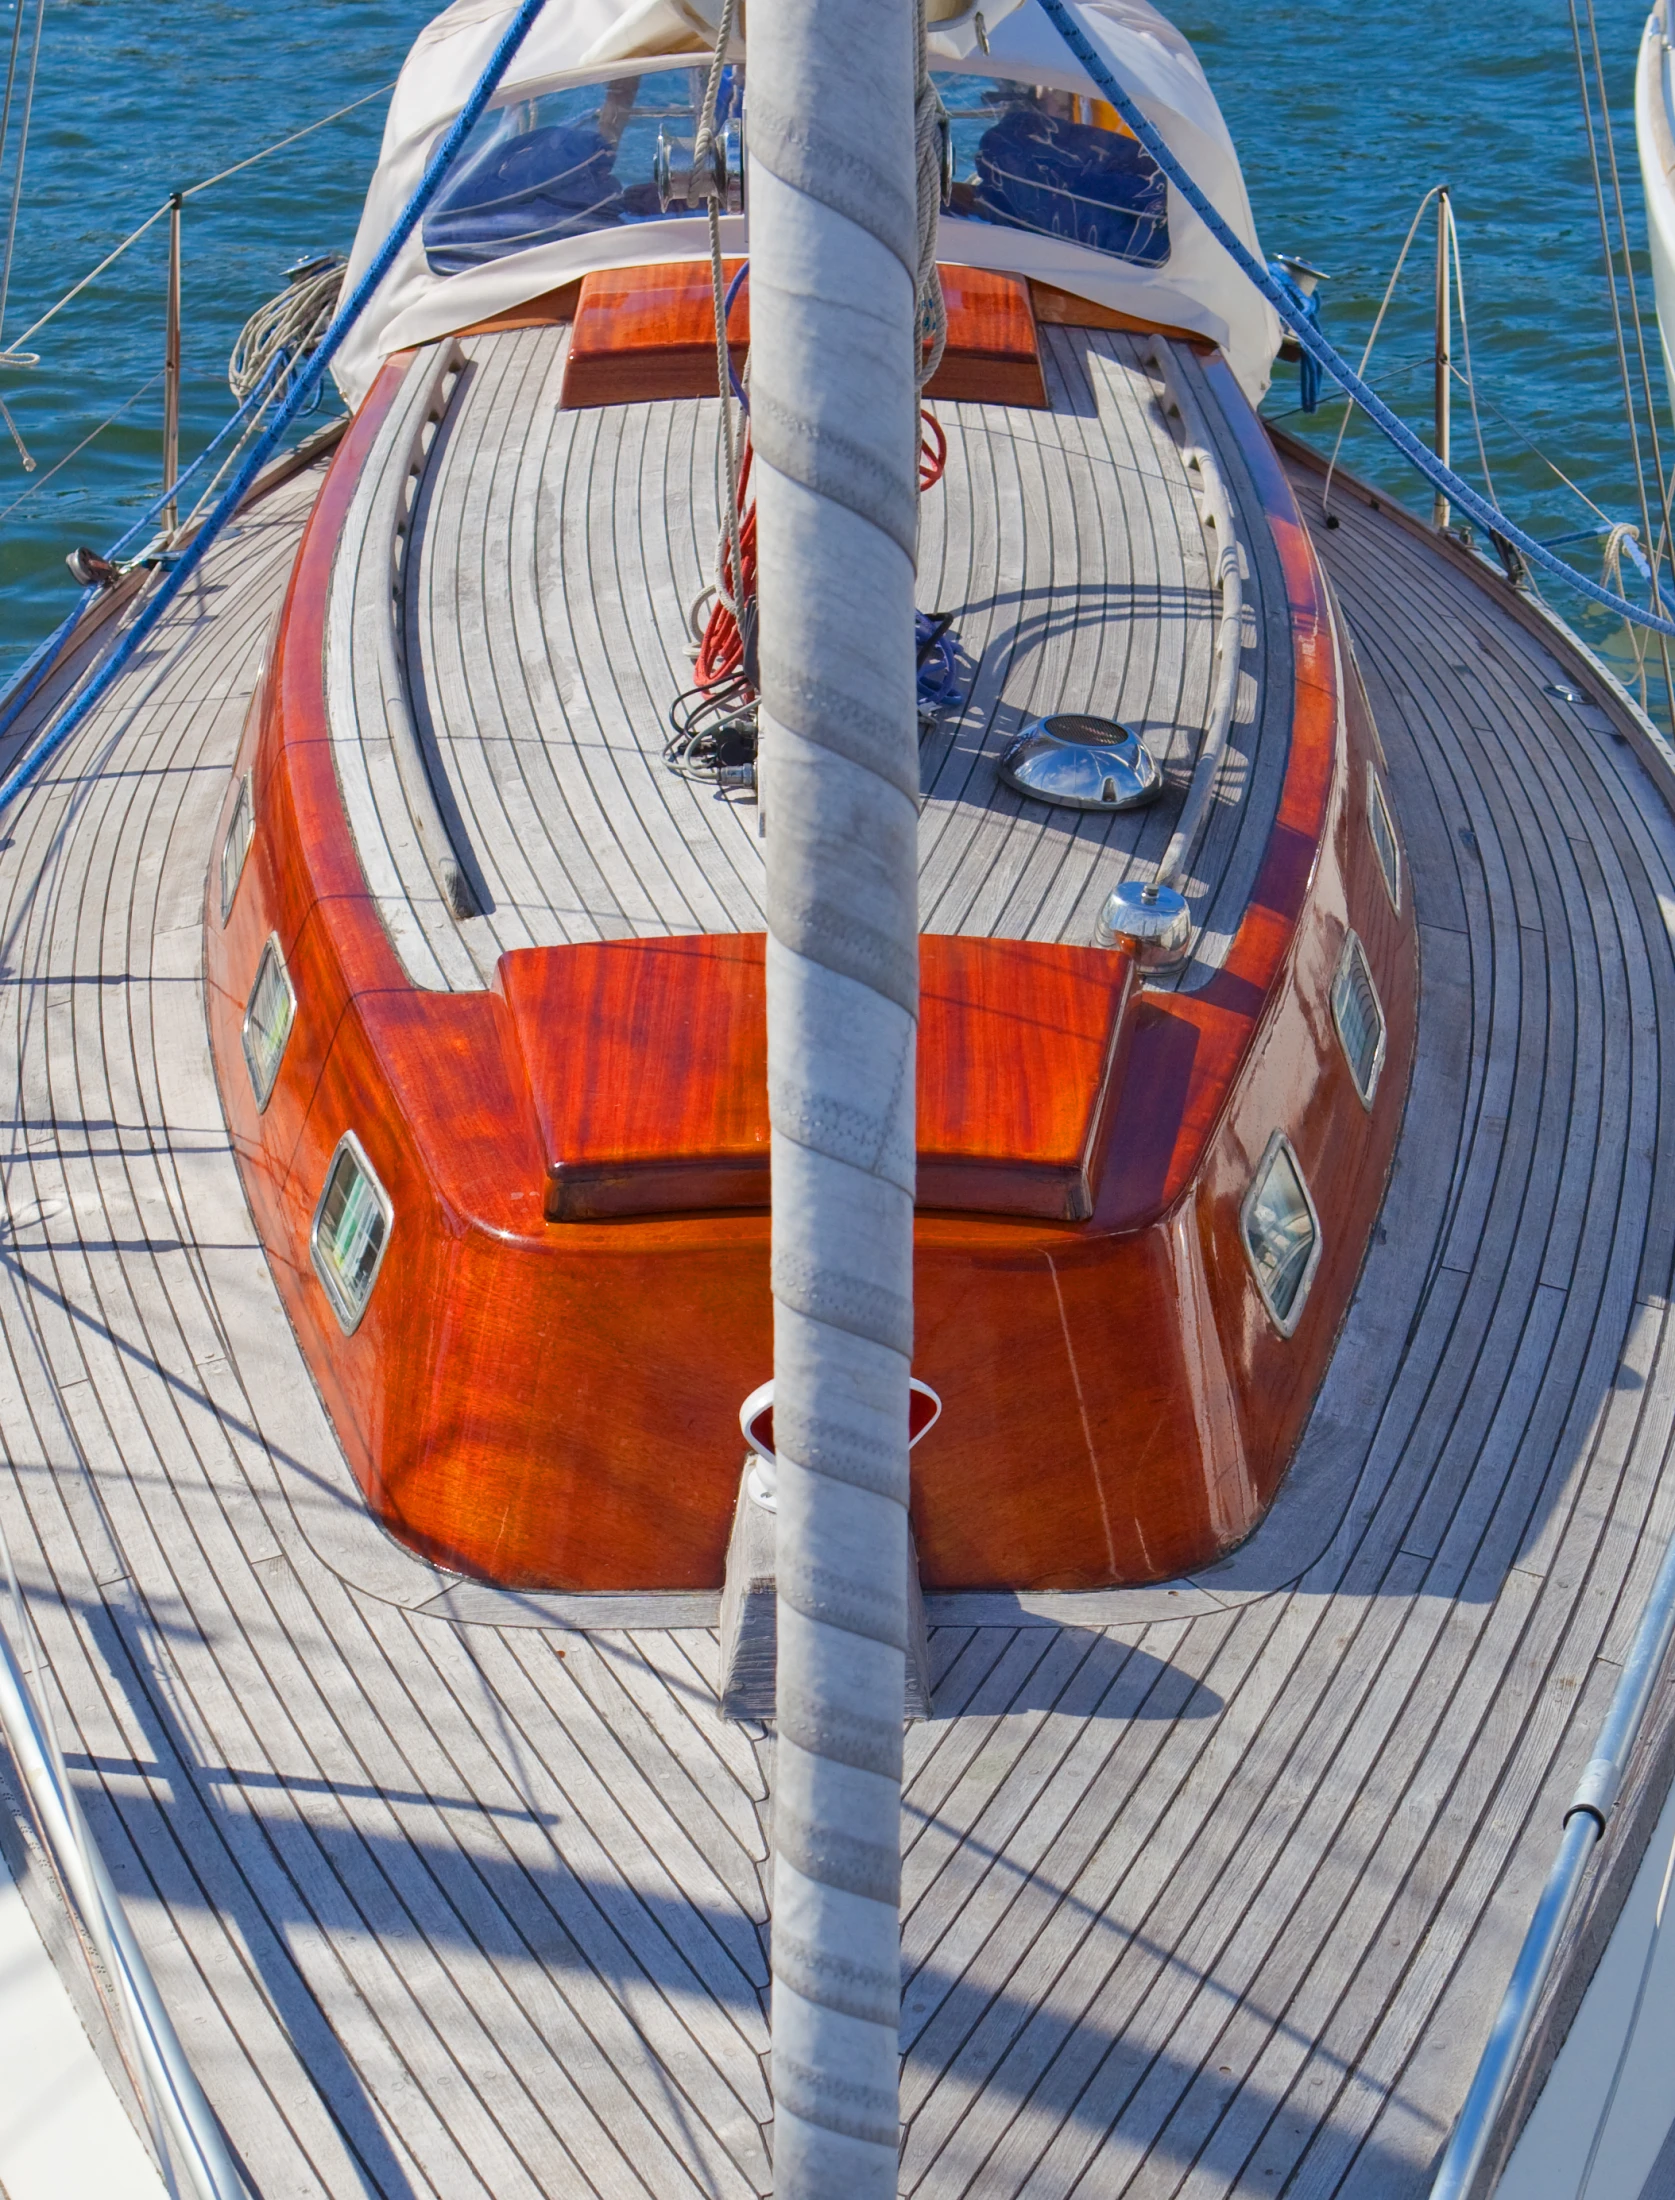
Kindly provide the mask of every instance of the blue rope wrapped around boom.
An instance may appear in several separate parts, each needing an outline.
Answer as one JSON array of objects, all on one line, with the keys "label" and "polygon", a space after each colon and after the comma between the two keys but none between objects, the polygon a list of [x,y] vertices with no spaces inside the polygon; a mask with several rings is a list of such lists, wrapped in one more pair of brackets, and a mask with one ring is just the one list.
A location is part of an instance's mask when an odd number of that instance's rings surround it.
[{"label": "blue rope wrapped around boom", "polygon": [[213,510],[149,597],[120,642],[59,719],[0,785],[0,808],[11,801],[29,783],[103,698],[167,611],[243,501],[262,468],[278,450],[287,429],[308,404],[342,342],[378,288],[432,199],[541,11],[545,0],[524,0],[457,117],[432,156],[411,198],[302,369],[297,373],[271,421],[236,471]]},{"label": "blue rope wrapped around boom", "polygon": [[1324,337],[1315,321],[1295,307],[1287,291],[1239,238],[1089,40],[1064,0],[1040,0],[1041,6],[1073,55],[1199,218],[1295,336],[1305,355],[1330,375],[1420,473],[1447,497],[1460,513],[1517,550],[1532,565],[1566,582],[1589,600],[1633,623],[1675,638],[1675,620],[1639,606],[1581,574],[1510,519],[1430,451]]}]

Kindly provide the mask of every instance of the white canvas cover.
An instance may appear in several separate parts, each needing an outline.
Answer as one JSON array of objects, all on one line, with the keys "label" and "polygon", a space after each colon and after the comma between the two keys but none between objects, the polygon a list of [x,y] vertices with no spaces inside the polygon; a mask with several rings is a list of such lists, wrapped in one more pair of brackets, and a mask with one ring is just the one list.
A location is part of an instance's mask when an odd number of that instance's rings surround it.
[{"label": "white canvas cover", "polygon": [[[1014,271],[1139,317],[1198,331],[1221,346],[1253,403],[1265,392],[1281,331],[1276,317],[1171,187],[1168,262],[1159,269],[1130,264],[1066,240],[944,214],[939,252],[943,261]],[[708,257],[706,222],[696,213],[564,237],[449,276],[432,272],[416,230],[333,366],[349,404],[359,405],[385,356],[525,303],[595,268]],[[1213,95],[1188,42],[1147,0],[1075,0],[1087,34],[1237,233],[1258,252],[1254,223],[1234,147]],[[352,281],[388,232],[514,11],[514,0],[457,0],[421,32],[398,79],[350,263]],[[497,106],[624,71],[623,63],[689,68],[714,42],[713,0],[549,0],[497,93]],[[989,0],[983,11],[988,51],[979,42],[974,10],[932,27],[931,65],[1009,78],[1097,99],[1097,92],[1034,0]],[[723,220],[724,248],[732,255],[748,250],[747,214]],[[747,62],[749,40],[741,34],[733,58]]]}]

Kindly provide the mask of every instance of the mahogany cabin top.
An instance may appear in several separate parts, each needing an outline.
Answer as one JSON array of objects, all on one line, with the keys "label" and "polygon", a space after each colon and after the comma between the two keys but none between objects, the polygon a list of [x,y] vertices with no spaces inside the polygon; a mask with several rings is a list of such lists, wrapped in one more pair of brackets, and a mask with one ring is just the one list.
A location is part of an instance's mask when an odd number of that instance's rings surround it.
[{"label": "mahogany cabin top", "polygon": [[[560,1219],[766,1202],[766,1108],[761,1065],[762,827],[754,801],[678,778],[662,762],[671,702],[692,683],[692,608],[712,577],[721,522],[719,424],[707,267],[686,264],[597,275],[485,327],[389,362],[339,463],[356,467],[326,604],[326,706],[339,786],[359,863],[402,970],[415,989],[500,991],[511,1010],[549,1157],[548,1215]],[[923,498],[918,604],[953,620],[959,698],[923,724],[921,860],[927,1055],[921,1090],[922,1203],[1069,1221],[1092,1212],[1131,979],[1126,959],[1093,946],[1096,913],[1115,884],[1152,875],[1176,825],[1210,716],[1219,600],[1185,449],[1206,448],[1235,518],[1245,599],[1237,702],[1213,803],[1184,882],[1194,921],[1194,954],[1175,986],[1198,990],[1223,966],[1273,836],[1290,750],[1295,680],[1287,584],[1255,465],[1260,433],[1232,378],[1201,348],[1012,277],[947,268],[948,354],[927,395],[949,441],[944,479]],[[1144,810],[1085,814],[1031,803],[1000,782],[999,755],[1034,718],[1088,712],[1137,728],[1163,769],[1163,796]],[[748,291],[729,321],[738,364],[748,335]],[[658,939],[688,951],[646,959]]]}]

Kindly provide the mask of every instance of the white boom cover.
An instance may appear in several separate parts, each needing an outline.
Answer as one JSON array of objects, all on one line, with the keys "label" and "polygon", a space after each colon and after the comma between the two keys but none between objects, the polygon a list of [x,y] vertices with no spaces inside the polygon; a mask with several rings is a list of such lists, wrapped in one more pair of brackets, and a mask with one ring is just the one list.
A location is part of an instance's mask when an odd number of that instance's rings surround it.
[{"label": "white boom cover", "polygon": [[[1276,317],[1171,187],[1167,214],[1172,249],[1161,269],[1132,265],[1070,241],[943,215],[941,260],[1011,270],[1148,320],[1195,330],[1221,346],[1253,403],[1265,392],[1281,332]],[[533,247],[450,277],[431,272],[417,230],[336,359],[334,373],[349,404],[358,406],[387,356],[517,306],[596,268],[708,257],[705,219],[694,215],[613,227]],[[1145,0],[1074,0],[1088,35],[1240,237],[1260,250],[1239,163],[1219,108],[1189,43]],[[457,0],[422,31],[399,76],[350,263],[351,284],[385,238],[513,12],[512,0]],[[700,67],[714,44],[717,0],[549,0],[497,93],[497,106],[623,71],[622,62]],[[983,9],[988,51],[979,44],[974,11],[932,26],[931,65],[1100,96],[1033,0],[991,0]],[[724,248],[732,255],[748,249],[747,216],[728,216],[723,223]],[[747,61],[747,42],[740,38],[733,58]]]}]

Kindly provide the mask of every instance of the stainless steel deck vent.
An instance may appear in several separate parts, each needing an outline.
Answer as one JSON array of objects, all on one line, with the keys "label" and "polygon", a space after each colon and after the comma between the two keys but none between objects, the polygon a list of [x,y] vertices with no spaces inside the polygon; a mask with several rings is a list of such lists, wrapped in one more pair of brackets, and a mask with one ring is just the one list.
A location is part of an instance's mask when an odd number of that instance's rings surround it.
[{"label": "stainless steel deck vent", "polygon": [[1132,953],[1142,974],[1156,974],[1177,967],[1185,958],[1191,942],[1190,910],[1184,896],[1175,888],[1132,879],[1115,888],[1105,899],[1095,928],[1096,945],[1109,949],[1122,946]]},{"label": "stainless steel deck vent", "polygon": [[1029,799],[1081,811],[1120,811],[1140,807],[1156,799],[1164,783],[1157,763],[1136,732],[1114,721],[1086,714],[1050,716],[1033,722],[1008,746],[999,763],[1001,778]]}]

